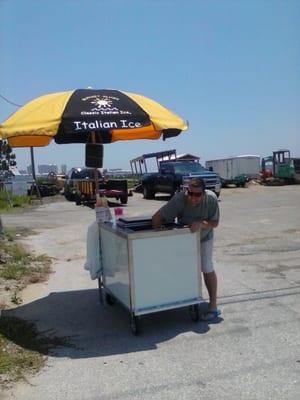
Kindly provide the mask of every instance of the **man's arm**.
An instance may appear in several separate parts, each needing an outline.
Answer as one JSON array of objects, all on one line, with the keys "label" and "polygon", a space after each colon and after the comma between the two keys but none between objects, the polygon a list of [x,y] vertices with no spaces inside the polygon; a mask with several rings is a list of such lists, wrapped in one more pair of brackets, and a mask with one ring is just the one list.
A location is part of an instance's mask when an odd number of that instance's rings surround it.
[{"label": "man's arm", "polygon": [[200,229],[213,229],[217,227],[219,223],[219,210],[218,201],[216,196],[214,196],[215,200],[214,204],[212,205],[211,206],[208,219],[200,221],[196,221],[191,224],[190,227],[191,232],[193,233],[199,230]]},{"label": "man's arm", "polygon": [[158,229],[156,228],[160,228],[162,224],[162,220],[160,210],[158,210],[152,217],[152,224],[153,228]]},{"label": "man's arm", "polygon": [[183,201],[185,197],[184,193],[179,193],[174,196],[162,207],[153,215],[152,220],[152,224],[153,228],[157,229],[162,227],[163,224],[168,223],[173,223],[178,215],[178,214],[183,206]]},{"label": "man's arm", "polygon": [[216,228],[218,225],[219,221],[209,220],[204,220],[202,221],[198,221],[194,222],[190,225],[190,229],[192,233],[196,232],[197,231],[201,228],[201,229],[205,229]]}]

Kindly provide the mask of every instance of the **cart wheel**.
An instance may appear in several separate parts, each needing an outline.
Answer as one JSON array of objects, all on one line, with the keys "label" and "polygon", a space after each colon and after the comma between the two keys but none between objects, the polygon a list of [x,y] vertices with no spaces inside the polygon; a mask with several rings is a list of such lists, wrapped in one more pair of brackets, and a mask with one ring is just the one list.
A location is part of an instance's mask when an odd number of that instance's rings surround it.
[{"label": "cart wheel", "polygon": [[133,314],[135,313],[131,313],[130,316],[130,326],[131,330],[134,335],[138,335],[139,334],[139,330],[138,317]]},{"label": "cart wheel", "polygon": [[103,305],[103,288],[102,279],[100,278],[98,278],[98,291],[100,304]]},{"label": "cart wheel", "polygon": [[197,322],[198,322],[200,317],[199,304],[194,304],[189,307],[189,311],[192,321]]},{"label": "cart wheel", "polygon": [[115,298],[108,293],[105,293],[105,299],[107,304],[110,305],[114,305],[116,302]]}]

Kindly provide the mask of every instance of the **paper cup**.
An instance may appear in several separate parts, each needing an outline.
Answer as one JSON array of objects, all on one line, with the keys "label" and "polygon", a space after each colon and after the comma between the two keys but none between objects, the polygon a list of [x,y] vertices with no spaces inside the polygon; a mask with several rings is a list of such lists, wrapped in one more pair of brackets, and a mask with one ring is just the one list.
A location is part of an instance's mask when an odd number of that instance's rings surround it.
[{"label": "paper cup", "polygon": [[116,217],[122,216],[123,214],[123,209],[119,207],[115,208],[114,209],[114,213]]}]

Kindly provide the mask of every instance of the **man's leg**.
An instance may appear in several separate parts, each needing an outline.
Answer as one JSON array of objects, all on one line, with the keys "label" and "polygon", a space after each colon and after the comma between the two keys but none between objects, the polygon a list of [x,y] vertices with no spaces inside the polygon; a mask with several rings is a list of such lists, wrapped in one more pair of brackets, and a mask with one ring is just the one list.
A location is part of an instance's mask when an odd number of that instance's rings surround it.
[{"label": "man's leg", "polygon": [[214,269],[212,257],[213,257],[213,239],[209,240],[201,243],[201,264],[204,280],[209,296],[209,300],[210,302],[209,307],[209,311],[216,310],[217,308],[217,277]]},{"label": "man's leg", "polygon": [[205,283],[209,296],[210,302],[208,311],[216,310],[217,308],[217,277],[215,271],[208,273],[203,273]]}]

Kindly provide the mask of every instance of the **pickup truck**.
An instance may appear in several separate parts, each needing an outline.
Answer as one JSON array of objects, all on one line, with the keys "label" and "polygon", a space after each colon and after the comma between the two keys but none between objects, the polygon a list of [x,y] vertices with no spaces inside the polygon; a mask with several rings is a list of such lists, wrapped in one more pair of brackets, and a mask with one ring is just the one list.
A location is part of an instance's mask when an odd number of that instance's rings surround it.
[{"label": "pickup truck", "polygon": [[[82,204],[85,205],[90,205],[95,204],[96,200],[95,195],[95,191],[94,168],[72,168],[68,173],[64,185],[64,195],[67,200],[74,201],[78,205]],[[132,196],[132,192],[128,193],[127,179],[110,179],[106,180],[98,169],[99,192],[107,197],[108,199],[113,198],[120,201],[123,204],[127,204],[128,200],[128,196]]]},{"label": "pickup truck", "polygon": [[212,190],[219,198],[221,187],[220,178],[218,174],[212,172],[204,168],[199,162],[191,161],[180,161],[176,160],[172,161],[161,161],[159,164],[159,172],[155,173],[147,173],[142,176],[141,181],[143,194],[145,199],[153,199],[158,192],[167,193],[172,196],[178,191],[183,189],[187,186],[190,179],[195,177],[202,178],[205,182],[206,189]]}]

